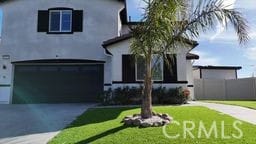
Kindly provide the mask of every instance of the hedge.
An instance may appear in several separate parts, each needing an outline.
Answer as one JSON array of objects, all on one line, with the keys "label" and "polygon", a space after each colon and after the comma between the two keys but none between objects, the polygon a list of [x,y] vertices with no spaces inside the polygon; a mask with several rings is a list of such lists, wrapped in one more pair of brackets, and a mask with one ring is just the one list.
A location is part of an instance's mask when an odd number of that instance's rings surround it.
[{"label": "hedge", "polygon": [[[103,105],[136,105],[141,104],[141,98],[143,90],[143,87],[121,87],[114,89],[115,90],[110,89],[106,91],[100,96],[100,100]],[[159,87],[157,88],[153,88],[152,91],[152,103],[158,105],[178,104],[183,104],[187,103],[187,99],[188,99],[183,93],[183,91],[181,87],[177,88],[171,88]]]}]

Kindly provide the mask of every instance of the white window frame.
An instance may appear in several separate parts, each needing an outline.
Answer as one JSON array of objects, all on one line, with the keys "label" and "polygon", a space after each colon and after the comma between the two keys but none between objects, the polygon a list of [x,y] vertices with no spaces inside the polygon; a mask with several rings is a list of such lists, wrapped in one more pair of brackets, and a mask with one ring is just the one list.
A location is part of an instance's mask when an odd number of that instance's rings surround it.
[{"label": "white window frame", "polygon": [[[161,66],[162,70],[162,79],[160,80],[156,80],[152,79],[152,81],[156,82],[160,82],[164,81],[164,62],[163,57],[160,57],[161,61],[162,60],[161,64],[162,62]],[[136,81],[142,82],[145,80],[143,79],[138,79],[137,70],[137,65],[138,67],[137,62],[136,60],[135,65],[135,73]],[[152,65],[151,68],[152,70]],[[153,74],[152,77],[153,79]],[[154,59],[154,56],[153,57]]]},{"label": "white window frame", "polygon": [[[59,33],[72,32],[72,10],[50,10],[49,13],[49,32],[55,32]],[[52,31],[51,28],[51,23],[52,17],[51,19],[52,13],[53,12],[59,12],[60,14],[60,23],[59,30],[57,31]],[[67,11],[71,13],[70,18],[70,30],[62,30],[62,20],[63,12],[66,12]]]}]

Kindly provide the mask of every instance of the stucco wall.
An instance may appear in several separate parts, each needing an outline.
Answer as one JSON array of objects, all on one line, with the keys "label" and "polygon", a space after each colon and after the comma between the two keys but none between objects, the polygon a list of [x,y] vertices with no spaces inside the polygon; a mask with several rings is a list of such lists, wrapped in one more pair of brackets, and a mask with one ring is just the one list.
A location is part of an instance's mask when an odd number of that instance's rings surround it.
[{"label": "stucco wall", "polygon": [[8,104],[10,100],[10,99],[9,95],[11,90],[10,87],[2,86],[0,88],[0,104]]},{"label": "stucco wall", "polygon": [[120,32],[121,35],[129,33],[131,31],[128,25],[122,25],[122,28]]},{"label": "stucco wall", "polygon": [[194,79],[200,79],[200,69],[193,69],[193,75]]},{"label": "stucco wall", "polygon": [[[3,60],[1,56],[0,58],[1,59],[0,62],[0,104],[6,104],[10,103],[11,99],[12,83],[11,83],[13,79],[12,75],[13,73],[13,67],[11,63],[10,64],[10,59],[4,59]],[[4,68],[5,66],[5,70]]]},{"label": "stucco wall", "polygon": [[120,42],[112,45],[108,47],[108,49],[112,54],[113,55],[112,58],[112,80],[115,81],[122,81],[122,55],[129,54],[130,40],[127,40]]},{"label": "stucco wall", "polygon": [[[64,0],[14,0],[3,4],[2,3],[3,15],[3,23],[2,42],[0,48],[2,54],[10,54],[12,61],[16,61],[34,59],[43,59],[56,58],[56,54],[60,58],[68,58],[101,60],[105,60],[104,51],[101,46],[102,42],[118,35],[120,26],[118,26],[119,18],[119,11],[124,7],[122,3],[115,0]],[[38,10],[46,10],[55,7],[67,7],[79,10],[84,10],[83,32],[79,32],[72,34],[58,35],[42,33],[37,33],[37,18]]]},{"label": "stucco wall", "polygon": [[[119,13],[124,7],[124,3],[117,0],[11,0],[1,4],[0,6],[3,11],[3,17],[2,38],[0,48],[0,84],[6,84],[11,85],[12,81],[13,67],[11,62],[28,60],[49,59],[85,59],[106,61],[105,68],[105,83],[111,82],[111,71],[109,70],[110,58],[105,55],[105,51],[102,47],[102,42],[111,38],[118,36],[121,30],[121,23]],[[73,34],[65,34],[61,35],[41,33],[37,32],[38,10],[47,10],[55,7],[65,7],[72,8],[76,10],[83,10],[84,19],[83,20],[83,32],[76,32]],[[3,60],[2,55],[10,55],[10,60]],[[7,69],[2,69],[3,64],[7,66]],[[10,90],[8,98],[11,94],[11,90]]]},{"label": "stucco wall", "polygon": [[187,60],[187,79],[189,87],[188,88],[190,92],[190,97],[193,101],[194,97],[194,82],[193,71],[193,67],[192,60]]},{"label": "stucco wall", "polygon": [[[122,81],[122,55],[125,54],[130,54],[130,50],[129,49],[131,41],[131,39],[129,39],[112,45],[108,47],[108,50],[113,54],[112,61],[112,77],[113,81]],[[186,54],[188,50],[187,48],[182,48],[177,51],[177,65],[178,81],[187,81],[187,65]],[[189,70],[191,70],[191,67],[189,67]],[[192,74],[192,71],[191,72]]]}]

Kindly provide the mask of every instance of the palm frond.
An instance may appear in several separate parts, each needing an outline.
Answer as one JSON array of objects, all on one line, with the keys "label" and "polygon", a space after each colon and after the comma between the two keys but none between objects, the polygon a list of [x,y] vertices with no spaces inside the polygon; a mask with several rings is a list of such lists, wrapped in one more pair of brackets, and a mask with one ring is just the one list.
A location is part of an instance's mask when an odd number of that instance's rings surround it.
[{"label": "palm frond", "polygon": [[205,32],[209,30],[210,29],[215,29],[216,25],[220,24],[227,27],[229,22],[232,25],[236,32],[240,44],[244,44],[249,40],[248,31],[247,31],[249,27],[248,27],[246,19],[243,17],[242,13],[241,13],[235,9],[229,9],[228,6],[227,6],[223,4],[223,0],[212,0],[207,3],[201,1],[195,9],[190,15],[188,21],[187,19],[188,23],[185,27],[181,28],[178,28],[179,32],[176,36],[176,37],[181,36],[185,33],[188,37],[193,38],[197,38],[199,37],[201,32]]}]

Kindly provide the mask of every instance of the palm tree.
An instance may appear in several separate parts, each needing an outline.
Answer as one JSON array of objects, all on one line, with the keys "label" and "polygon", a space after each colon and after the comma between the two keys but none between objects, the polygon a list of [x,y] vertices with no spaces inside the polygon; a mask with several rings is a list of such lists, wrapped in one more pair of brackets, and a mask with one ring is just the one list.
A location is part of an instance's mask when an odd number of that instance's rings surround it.
[{"label": "palm tree", "polygon": [[235,9],[231,9],[223,4],[223,0],[199,0],[198,4],[194,5],[193,1],[187,0],[144,0],[147,6],[144,8],[144,12],[142,20],[138,25],[131,27],[133,38],[131,49],[131,53],[135,55],[136,58],[143,57],[145,62],[145,69],[144,87],[142,97],[142,101],[141,114],[142,118],[152,118],[152,100],[151,96],[152,90],[152,72],[153,74],[152,59],[153,55],[157,55],[158,58],[162,58],[168,63],[166,54],[174,52],[181,47],[186,46],[186,39],[194,39],[199,38],[201,32],[205,32],[209,30],[214,29],[217,24],[221,24],[226,27],[231,25],[235,30],[238,37],[238,40],[241,45],[246,43],[249,39],[247,21],[240,12]]}]

